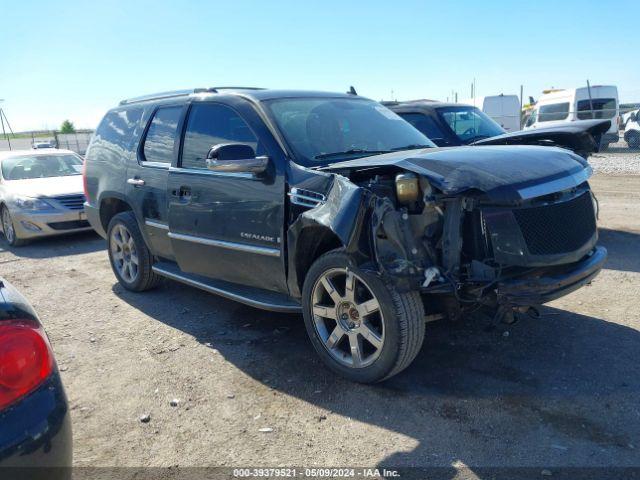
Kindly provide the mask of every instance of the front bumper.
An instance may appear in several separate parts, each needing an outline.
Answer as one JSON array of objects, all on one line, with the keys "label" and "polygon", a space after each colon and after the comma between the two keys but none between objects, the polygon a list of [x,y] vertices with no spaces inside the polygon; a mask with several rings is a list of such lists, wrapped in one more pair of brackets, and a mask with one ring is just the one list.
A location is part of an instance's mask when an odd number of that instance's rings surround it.
[{"label": "front bumper", "polygon": [[538,269],[523,277],[498,282],[497,289],[498,304],[512,306],[522,306],[537,305],[549,302],[572,292],[592,281],[603,267],[607,257],[607,250],[603,247],[597,247],[579,262],[567,265]]},{"label": "front bumper", "polygon": [[10,211],[17,236],[22,239],[26,239],[50,236],[63,234],[91,230],[91,227],[83,210],[55,210],[42,212],[36,211],[25,211],[15,208]]},{"label": "front bumper", "polygon": [[0,479],[22,478],[56,480],[71,479],[72,437],[68,404],[58,371],[55,371],[49,379],[19,402],[0,413]]},{"label": "front bumper", "polygon": [[602,136],[601,143],[606,144],[617,143],[619,140],[619,134],[617,133],[606,133]]}]

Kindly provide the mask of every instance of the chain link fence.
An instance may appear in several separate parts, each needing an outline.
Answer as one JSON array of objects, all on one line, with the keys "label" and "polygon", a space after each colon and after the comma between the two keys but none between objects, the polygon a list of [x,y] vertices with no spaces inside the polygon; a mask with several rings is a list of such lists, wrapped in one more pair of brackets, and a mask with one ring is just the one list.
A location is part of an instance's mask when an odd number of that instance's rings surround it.
[{"label": "chain link fence", "polygon": [[28,132],[5,136],[0,133],[0,151],[19,150],[27,150],[35,148],[47,148],[47,146],[55,148],[71,150],[81,155],[85,154],[93,134],[93,130],[83,130],[73,133],[64,134],[56,131],[46,132]]},{"label": "chain link fence", "polygon": [[71,133],[69,134],[55,133],[55,140],[57,148],[71,150],[81,155],[85,154],[94,131],[80,131],[82,132]]}]

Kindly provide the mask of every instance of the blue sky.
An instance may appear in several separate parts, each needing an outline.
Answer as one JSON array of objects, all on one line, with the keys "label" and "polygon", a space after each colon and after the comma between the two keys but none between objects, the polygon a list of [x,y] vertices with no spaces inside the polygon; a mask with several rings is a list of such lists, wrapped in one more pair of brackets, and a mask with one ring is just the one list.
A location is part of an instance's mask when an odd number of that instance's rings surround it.
[{"label": "blue sky", "polygon": [[640,101],[639,29],[640,0],[621,0],[611,5],[598,1],[530,0],[526,2],[500,1],[330,1],[160,1],[6,1],[0,19],[0,98],[14,130],[55,128],[67,117],[81,127],[95,127],[105,110],[127,97],[159,91],[199,86],[240,85],[342,91],[354,84],[360,94],[377,100],[394,98],[433,98],[445,100],[456,90],[461,98],[468,97],[472,80],[476,78],[477,94],[518,93],[522,83],[526,95],[537,97],[543,88],[583,86],[587,78],[594,84],[617,84],[622,101]]}]

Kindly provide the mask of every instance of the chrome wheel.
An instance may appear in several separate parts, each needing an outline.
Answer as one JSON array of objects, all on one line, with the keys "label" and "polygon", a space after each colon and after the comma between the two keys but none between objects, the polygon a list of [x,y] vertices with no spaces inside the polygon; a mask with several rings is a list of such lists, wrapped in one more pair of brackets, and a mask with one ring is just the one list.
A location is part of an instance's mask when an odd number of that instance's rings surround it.
[{"label": "chrome wheel", "polygon": [[3,231],[6,239],[9,244],[13,243],[15,239],[15,232],[10,214],[8,208],[4,207],[2,210],[2,221]]},{"label": "chrome wheel", "polygon": [[372,364],[381,353],[385,338],[384,320],[379,302],[370,288],[362,278],[346,268],[333,268],[323,273],[315,283],[312,293],[312,311],[315,329],[322,343],[332,357],[341,364],[354,368],[362,368]]},{"label": "chrome wheel", "polygon": [[113,264],[120,275],[126,282],[133,283],[137,278],[139,270],[139,260],[134,240],[128,229],[123,225],[119,223],[112,230],[110,241],[110,246]]}]

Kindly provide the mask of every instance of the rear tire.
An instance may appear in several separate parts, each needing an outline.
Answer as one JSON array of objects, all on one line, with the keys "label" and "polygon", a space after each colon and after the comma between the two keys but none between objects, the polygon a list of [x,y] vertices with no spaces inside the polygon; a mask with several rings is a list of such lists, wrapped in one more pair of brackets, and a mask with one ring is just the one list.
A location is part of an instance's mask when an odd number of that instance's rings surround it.
[{"label": "rear tire", "polygon": [[306,328],[313,345],[323,362],[334,371],[348,380],[363,383],[379,382],[397,374],[408,366],[414,359],[422,346],[425,331],[424,308],[419,292],[399,293],[393,285],[386,283],[375,274],[359,269],[348,255],[341,250],[334,250],[322,256],[312,265],[305,279],[302,298],[303,314]]},{"label": "rear tire", "polygon": [[111,266],[120,284],[128,290],[138,292],[152,289],[158,285],[160,277],[152,271],[153,257],[143,238],[134,214],[130,210],[116,215],[111,220],[108,227],[108,249]]},{"label": "rear tire", "polygon": [[15,247],[19,247],[24,245],[29,242],[24,239],[19,238],[14,226],[9,210],[6,205],[3,205],[0,213],[1,217],[2,229],[5,239],[10,246]]}]

